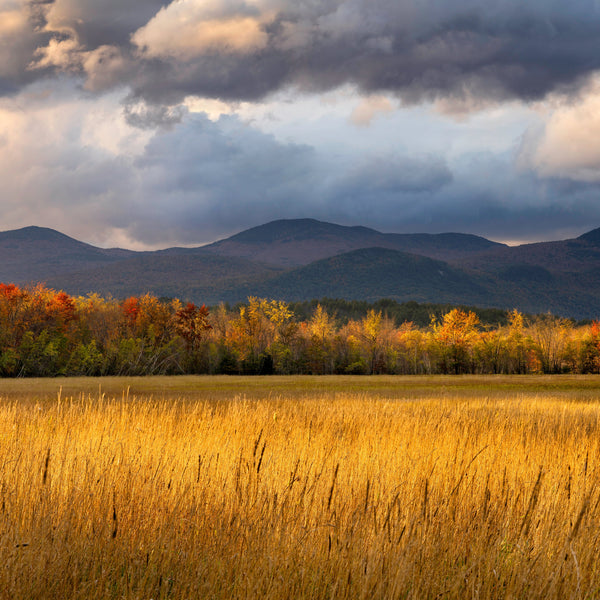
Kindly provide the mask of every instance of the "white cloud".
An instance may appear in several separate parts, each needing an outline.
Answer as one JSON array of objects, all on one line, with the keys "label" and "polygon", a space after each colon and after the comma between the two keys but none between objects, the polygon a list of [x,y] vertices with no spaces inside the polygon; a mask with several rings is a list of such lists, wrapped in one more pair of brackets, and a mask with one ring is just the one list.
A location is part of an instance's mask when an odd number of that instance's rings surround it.
[{"label": "white cloud", "polygon": [[565,98],[555,98],[546,104],[546,123],[541,130],[531,131],[526,138],[520,157],[521,166],[533,169],[542,177],[550,177],[567,178],[584,182],[600,182],[600,77],[596,77],[575,101]]},{"label": "white cloud", "polygon": [[375,117],[383,114],[390,113],[394,110],[392,103],[387,97],[379,95],[372,95],[362,99],[358,106],[353,111],[350,117],[350,121],[354,124],[361,127],[369,126]]},{"label": "white cloud", "polygon": [[212,0],[177,0],[159,11],[157,15],[148,23],[133,34],[132,40],[146,57],[169,57],[177,59],[189,60],[209,51],[220,51],[238,53],[260,49],[266,46],[268,38],[262,26],[273,16],[247,14],[248,8],[241,4],[239,12],[228,12],[228,4]]},{"label": "white cloud", "polygon": [[128,126],[119,113],[117,96],[105,96],[100,99],[83,99],[74,95],[74,89],[62,90],[37,84],[18,96],[0,101],[0,177],[4,183],[0,217],[4,230],[34,224],[48,226],[91,241],[102,242],[106,227],[128,221],[135,206],[135,174],[130,167],[135,156],[143,151],[150,134]]},{"label": "white cloud", "polygon": [[30,69],[43,69],[55,67],[59,70],[66,71],[79,69],[82,59],[80,54],[82,49],[79,43],[74,38],[69,38],[62,40],[56,38],[52,38],[45,47],[39,48],[35,53],[36,60],[29,64]]},{"label": "white cloud", "polygon": [[228,103],[217,99],[207,98],[202,98],[191,96],[185,99],[183,103],[188,110],[193,113],[205,113],[211,121],[217,121],[221,116],[234,114],[244,107],[249,105],[246,103]]}]

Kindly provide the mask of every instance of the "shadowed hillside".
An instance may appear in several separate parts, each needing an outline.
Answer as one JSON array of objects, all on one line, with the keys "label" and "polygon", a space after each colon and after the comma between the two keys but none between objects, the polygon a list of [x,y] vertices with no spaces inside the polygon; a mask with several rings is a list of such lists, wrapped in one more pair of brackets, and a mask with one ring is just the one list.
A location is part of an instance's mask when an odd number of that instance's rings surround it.
[{"label": "shadowed hillside", "polygon": [[485,301],[486,291],[475,279],[443,262],[420,256],[383,248],[367,248],[324,259],[286,273],[274,278],[259,288],[261,296],[299,300],[309,298],[334,297],[349,299],[362,299],[368,301],[383,297],[401,300],[460,302],[460,298],[469,297],[471,302]]},{"label": "shadowed hillside", "polygon": [[191,250],[179,249],[175,251],[151,253],[135,257],[116,263],[49,279],[48,283],[51,287],[63,289],[73,294],[85,294],[91,290],[117,297],[124,297],[150,292],[160,297],[176,297],[197,302],[214,304],[224,301],[236,301],[246,299],[237,291],[240,287],[250,289],[258,282],[262,282],[280,273],[281,269],[234,257],[223,257]]}]

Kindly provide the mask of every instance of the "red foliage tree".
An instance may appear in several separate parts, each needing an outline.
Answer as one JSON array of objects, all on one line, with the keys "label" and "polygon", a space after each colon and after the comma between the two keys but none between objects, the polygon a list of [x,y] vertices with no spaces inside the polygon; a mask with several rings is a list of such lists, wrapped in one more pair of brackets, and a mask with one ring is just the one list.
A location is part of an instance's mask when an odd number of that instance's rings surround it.
[{"label": "red foliage tree", "polygon": [[75,302],[70,296],[63,291],[51,295],[47,303],[46,308],[48,319],[54,321],[60,329],[65,329],[75,318]]},{"label": "red foliage tree", "polygon": [[130,297],[123,301],[121,308],[126,321],[129,326],[134,326],[136,322],[139,313],[140,307],[139,299],[135,297]]},{"label": "red foliage tree", "polygon": [[209,312],[205,305],[198,307],[193,303],[189,302],[184,307],[178,310],[175,315],[175,320],[177,332],[186,342],[189,348],[195,349],[204,332],[212,328],[208,321]]}]

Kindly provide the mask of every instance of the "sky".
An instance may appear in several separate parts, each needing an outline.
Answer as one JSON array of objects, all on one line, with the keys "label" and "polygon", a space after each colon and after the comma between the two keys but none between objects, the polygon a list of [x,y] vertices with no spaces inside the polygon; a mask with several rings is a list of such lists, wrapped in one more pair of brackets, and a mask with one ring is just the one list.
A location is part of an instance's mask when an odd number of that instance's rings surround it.
[{"label": "sky", "polygon": [[364,225],[386,232],[465,232],[513,244],[573,237],[600,226],[600,0],[153,0],[0,0],[0,231],[34,225],[47,226],[98,246],[143,249],[201,245],[276,219],[311,218],[348,225]]}]

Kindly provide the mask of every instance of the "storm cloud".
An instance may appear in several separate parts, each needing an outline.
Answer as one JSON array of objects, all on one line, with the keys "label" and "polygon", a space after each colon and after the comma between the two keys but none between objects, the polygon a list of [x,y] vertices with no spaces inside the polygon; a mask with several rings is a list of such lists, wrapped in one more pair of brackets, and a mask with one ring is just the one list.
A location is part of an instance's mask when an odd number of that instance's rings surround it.
[{"label": "storm cloud", "polygon": [[0,28],[0,54],[4,68],[0,70],[0,90],[7,91],[50,72],[63,71],[80,74],[91,91],[126,85],[134,96],[155,103],[175,104],[191,95],[232,100],[257,100],[287,86],[316,93],[350,83],[366,93],[393,92],[407,102],[441,99],[477,104],[477,100],[539,99],[554,91],[576,88],[600,66],[600,8],[596,0],[577,0],[569,3],[552,0],[502,0],[492,3],[482,0],[324,0],[317,2],[282,0],[176,0],[170,3],[153,0],[36,0],[28,1],[2,0],[2,23],[13,23]]}]

